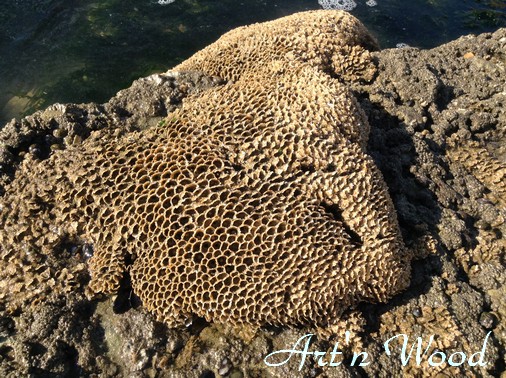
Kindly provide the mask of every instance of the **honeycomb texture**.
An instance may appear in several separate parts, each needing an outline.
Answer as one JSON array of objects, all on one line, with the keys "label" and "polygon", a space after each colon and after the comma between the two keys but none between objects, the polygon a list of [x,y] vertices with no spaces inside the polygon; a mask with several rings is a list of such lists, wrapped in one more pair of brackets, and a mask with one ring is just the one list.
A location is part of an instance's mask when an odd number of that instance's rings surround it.
[{"label": "honeycomb texture", "polygon": [[211,76],[215,75],[226,80],[234,81],[240,78],[245,72],[256,71],[262,68],[266,62],[277,60],[288,62],[298,62],[333,75],[344,75],[349,79],[371,79],[374,72],[368,51],[378,49],[377,43],[358,19],[343,11],[308,11],[281,18],[274,21],[237,28],[223,35],[219,40],[205,48],[174,68],[176,71],[195,70],[202,71]]},{"label": "honeycomb texture", "polygon": [[[16,252],[25,244],[44,257],[62,240],[79,241],[92,246],[90,293],[116,293],[125,271],[129,271],[133,288],[145,307],[170,326],[181,326],[194,316],[234,326],[291,325],[329,326],[338,324],[343,311],[363,301],[385,301],[408,285],[411,254],[406,251],[401,238],[395,212],[381,174],[365,151],[369,125],[348,88],[329,72],[336,59],[323,43],[330,29],[337,47],[372,40],[356,19],[342,12],[308,12],[233,32],[251,42],[250,63],[235,59],[225,38],[222,57],[215,45],[205,60],[205,50],[177,69],[191,69],[193,59],[219,68],[213,74],[229,79],[226,84],[185,100],[182,107],[169,116],[163,125],[119,137],[99,131],[80,145],[56,152],[47,161],[24,163],[0,204],[10,210],[2,213],[1,223],[15,238],[7,239],[7,233],[0,233],[2,262],[33,266]],[[298,58],[286,60],[274,51],[293,40],[289,33],[307,29],[307,37],[323,36],[311,45],[293,43]],[[19,218],[20,208],[30,203],[39,204],[29,217]],[[18,271],[7,273],[2,268],[2,278],[23,280]],[[256,54],[267,52],[261,65],[255,65]],[[57,230],[52,241],[40,230]],[[247,46],[240,42],[239,55]],[[31,230],[19,234],[20,226]],[[233,61],[222,61],[224,55]]]},{"label": "honeycomb texture", "polygon": [[457,162],[463,166],[490,190],[489,198],[494,202],[498,202],[502,207],[506,206],[506,164],[495,157],[483,146],[479,142],[473,141],[467,141],[461,145],[458,144],[449,149],[448,157],[453,161]]}]

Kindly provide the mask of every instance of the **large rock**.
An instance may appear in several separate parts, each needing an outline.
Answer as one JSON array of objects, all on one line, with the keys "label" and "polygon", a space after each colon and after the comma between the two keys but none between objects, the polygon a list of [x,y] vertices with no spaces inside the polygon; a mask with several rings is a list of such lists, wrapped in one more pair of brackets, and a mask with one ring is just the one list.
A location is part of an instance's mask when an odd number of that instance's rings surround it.
[{"label": "large rock", "polygon": [[[349,316],[345,329],[363,331],[354,340],[352,347],[368,352],[371,363],[359,369],[370,376],[435,375],[442,372],[449,376],[466,374],[498,376],[504,369],[506,339],[505,204],[505,132],[506,33],[504,29],[492,34],[466,37],[432,50],[398,49],[372,53],[378,69],[373,80],[350,83],[371,124],[371,130],[367,150],[383,174],[398,215],[405,242],[418,254],[413,267],[411,287],[384,305],[364,304]],[[263,328],[248,341],[228,329],[196,320],[184,330],[170,330],[142,310],[126,281],[117,296],[104,302],[86,299],[83,289],[89,279],[86,266],[90,246],[60,243],[57,252],[49,257],[51,266],[61,272],[53,284],[60,289],[45,293],[46,299],[12,311],[8,303],[3,303],[0,327],[0,371],[2,375],[65,376],[235,376],[355,376],[357,368],[345,363],[339,367],[319,367],[311,357],[299,372],[300,358],[293,358],[282,367],[267,367],[262,359],[272,351],[291,348],[308,329]],[[186,96],[222,84],[219,80],[193,73],[180,75],[160,75],[140,80],[104,105],[57,105],[19,121],[8,124],[1,132],[1,186],[8,187],[16,179],[15,172],[25,159],[45,159],[54,150],[81,143],[100,129],[115,138],[156,124],[179,106]],[[402,366],[400,358],[384,354],[383,343],[390,337],[402,333],[428,341],[430,335],[436,335],[433,347],[447,353],[462,350],[469,354],[480,350],[488,330],[492,331],[486,352],[487,366],[437,367]],[[312,346],[313,350],[327,350],[335,340],[320,340]],[[50,244],[60,237],[45,236]]]}]

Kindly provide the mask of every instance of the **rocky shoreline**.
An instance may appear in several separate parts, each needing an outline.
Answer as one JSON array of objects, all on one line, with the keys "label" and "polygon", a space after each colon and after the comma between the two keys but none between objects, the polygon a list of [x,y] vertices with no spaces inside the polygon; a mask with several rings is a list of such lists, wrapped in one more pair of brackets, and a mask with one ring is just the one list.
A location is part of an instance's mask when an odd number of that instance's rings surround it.
[{"label": "rocky shoreline", "polygon": [[[506,134],[506,28],[494,33],[465,37],[431,50],[408,48],[388,50],[372,53],[378,72],[370,82],[353,84],[353,90],[372,126],[368,149],[384,176],[396,208],[406,244],[414,247],[421,237],[430,236],[431,249],[421,249],[413,266],[411,287],[385,304],[358,306],[365,322],[361,335],[362,350],[366,350],[372,362],[363,368],[346,365],[319,367],[314,363],[306,363],[299,372],[299,359],[278,367],[266,367],[264,359],[270,352],[291,347],[308,330],[279,328],[262,329],[252,340],[246,340],[218,326],[199,321],[189,324],[187,330],[172,330],[157,322],[140,307],[127,285],[115,298],[99,301],[86,299],[83,289],[89,279],[85,266],[87,257],[85,247],[71,249],[53,258],[63,275],[72,272],[75,286],[67,288],[67,295],[47,293],[47,300],[11,313],[7,304],[0,302],[0,376],[11,376],[190,377],[337,376],[501,376],[505,370],[506,326]],[[26,158],[45,158],[53,151],[81,143],[99,129],[115,135],[122,135],[159,123],[190,95],[223,83],[195,72],[176,74],[168,73],[138,80],[105,104],[56,105],[18,121],[12,121],[0,131],[0,192],[14,180],[17,167]],[[485,367],[464,365],[457,369],[444,364],[439,367],[402,366],[401,360],[384,354],[383,343],[392,336],[404,333],[414,337],[436,335],[437,349],[448,352],[463,350],[468,354],[480,350],[489,330],[491,335],[487,346]],[[315,350],[326,350],[334,344],[318,340]]]}]

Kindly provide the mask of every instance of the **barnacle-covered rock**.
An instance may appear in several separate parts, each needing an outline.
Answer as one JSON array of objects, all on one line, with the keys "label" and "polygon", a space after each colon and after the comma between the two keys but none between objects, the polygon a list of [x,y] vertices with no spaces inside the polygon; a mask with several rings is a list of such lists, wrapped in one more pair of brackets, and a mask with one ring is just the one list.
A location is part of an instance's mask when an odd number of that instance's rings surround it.
[{"label": "barnacle-covered rock", "polygon": [[[22,247],[44,261],[54,248],[70,242],[91,245],[89,293],[115,294],[128,269],[134,290],[147,308],[170,326],[182,326],[194,315],[233,326],[274,324],[324,327],[337,325],[344,310],[363,301],[385,301],[408,285],[411,255],[403,245],[393,206],[382,176],[365,150],[369,129],[367,119],[335,69],[336,61],[347,62],[346,55],[338,59],[335,54],[350,53],[351,62],[357,62],[357,51],[367,60],[365,49],[374,42],[357,20],[343,12],[307,12],[265,24],[237,30],[176,69],[199,69],[228,80],[227,84],[187,98],[180,109],[170,114],[162,125],[123,135],[96,130],[84,143],[56,152],[42,162],[26,160],[1,202],[10,209],[2,213],[2,226],[7,232],[0,237],[3,263],[33,266],[27,251],[22,257],[17,251]],[[21,281],[25,292],[31,285],[16,273],[2,271],[6,282]],[[16,301],[3,289],[2,293],[14,307]]]}]

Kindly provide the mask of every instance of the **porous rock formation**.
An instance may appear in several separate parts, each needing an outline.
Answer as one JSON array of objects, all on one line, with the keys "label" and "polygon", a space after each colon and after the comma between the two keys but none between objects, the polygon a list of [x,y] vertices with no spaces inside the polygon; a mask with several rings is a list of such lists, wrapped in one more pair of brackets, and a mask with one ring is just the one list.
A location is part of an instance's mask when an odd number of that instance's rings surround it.
[{"label": "porous rock formation", "polygon": [[[282,325],[335,326],[344,310],[363,301],[384,301],[408,285],[410,256],[404,248],[393,207],[382,175],[364,151],[369,129],[367,120],[347,88],[329,74],[339,77],[341,68],[350,66],[370,77],[371,63],[364,47],[372,45],[372,39],[358,21],[344,12],[309,12],[232,32],[174,69],[180,71],[198,70],[228,80],[225,85],[190,98],[160,126],[119,137],[98,132],[78,146],[55,152],[41,163],[27,155],[3,198],[1,246],[5,285],[16,288],[2,293],[12,311],[26,300],[39,300],[39,291],[49,284],[34,275],[39,272],[54,287],[54,278],[42,259],[61,243],[83,243],[94,251],[89,263],[91,277],[89,292],[115,294],[128,268],[133,287],[145,307],[171,327],[183,325],[194,316],[233,326],[275,324]],[[57,281],[69,281],[59,275]]]},{"label": "porous rock formation", "polygon": [[[367,149],[387,182],[406,242],[411,244],[428,232],[434,236],[435,249],[420,249],[413,268],[410,288],[383,305],[359,305],[364,319],[346,324],[346,329],[362,328],[362,349],[370,353],[371,363],[358,373],[370,376],[499,376],[504,370],[506,302],[504,179],[505,134],[504,85],[506,78],[506,29],[492,34],[466,37],[433,50],[399,49],[372,53],[378,71],[372,82],[349,81],[372,126]],[[88,285],[87,261],[92,247],[54,228],[39,243],[54,243],[49,255],[23,250],[19,270],[27,274],[17,282],[40,290],[37,303],[27,304],[26,291],[15,284],[1,290],[4,295],[10,291],[18,293],[4,298],[0,310],[0,376],[102,376],[162,377],[255,376],[356,377],[357,367],[319,367],[311,357],[299,372],[299,358],[279,367],[267,367],[262,360],[268,353],[292,346],[308,329],[265,328],[249,343],[215,325],[196,322],[185,330],[167,330],[139,307],[124,280],[116,298],[100,303],[85,298],[83,291]],[[49,151],[66,150],[52,155],[69,155],[82,162],[84,150],[112,148],[114,138],[122,148],[137,139],[146,147],[159,137],[150,131],[132,132],[148,125],[156,125],[167,112],[172,112],[165,127],[189,135],[204,114],[202,108],[214,110],[212,98],[198,103],[193,115],[185,116],[192,104],[185,103],[186,110],[174,110],[188,94],[198,92],[230,95],[234,89],[246,93],[263,93],[259,87],[238,84],[242,79],[208,91],[221,82],[195,73],[167,74],[143,79],[104,105],[58,105],[3,128],[0,167],[2,186],[22,189],[36,181],[41,187],[59,181],[34,166],[45,163],[52,172],[76,173],[66,166],[53,167],[46,159]],[[403,367],[399,358],[386,356],[381,343],[399,332],[427,339],[433,333],[436,337],[430,350],[463,351],[469,355],[480,349],[487,332],[492,331],[486,352],[486,366],[429,367],[425,358],[420,367],[412,363]],[[41,218],[38,227],[47,227],[53,220],[51,207],[37,197],[24,208]],[[286,66],[306,76],[313,68],[285,62],[266,67],[261,75],[279,78]],[[242,138],[236,137],[207,150],[209,157],[225,152],[238,159],[231,148]],[[250,166],[233,163],[229,177],[245,178],[244,172],[266,162],[253,160]],[[358,107],[343,87],[333,82],[337,103]],[[340,234],[351,235],[351,248],[357,248],[361,235],[346,227]],[[325,207],[330,221],[345,219],[334,207]],[[316,70],[312,85],[326,86],[328,79]],[[206,146],[203,135],[197,132],[189,146]],[[31,170],[41,175],[30,180],[13,172]],[[333,345],[320,341],[311,347],[317,350],[333,349]],[[309,163],[302,169],[305,175],[319,175]],[[356,134],[343,124],[340,129],[350,138]],[[236,122],[247,122],[249,116],[241,113]],[[279,193],[284,202],[286,194],[296,183]],[[108,281],[95,280],[100,288]],[[356,156],[368,157],[359,149]],[[297,92],[299,102],[306,95]],[[216,122],[226,129],[229,123]],[[197,94],[189,102],[200,101]],[[325,153],[317,161],[324,162]]]},{"label": "porous rock formation", "polygon": [[[174,68],[175,71],[197,70],[231,81],[236,81],[243,76],[262,70],[265,64],[276,60],[285,63],[300,63],[326,73],[333,77],[339,76],[343,80],[355,81],[359,79],[370,80],[375,72],[375,67],[371,64],[369,51],[378,49],[377,43],[360,21],[346,12],[334,11],[309,11],[282,18],[274,21],[237,28],[225,34],[216,42],[205,48]],[[254,80],[253,75],[249,80]]]}]

